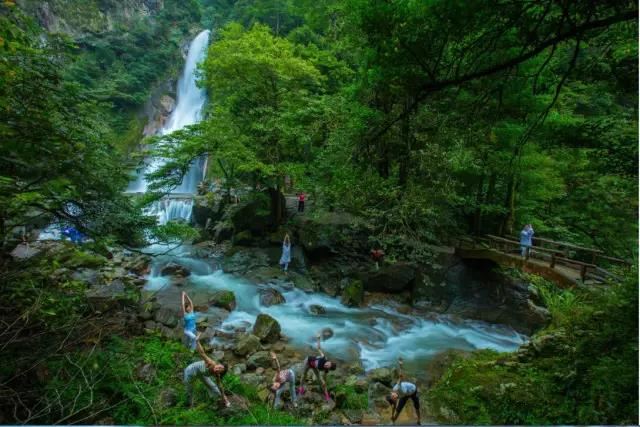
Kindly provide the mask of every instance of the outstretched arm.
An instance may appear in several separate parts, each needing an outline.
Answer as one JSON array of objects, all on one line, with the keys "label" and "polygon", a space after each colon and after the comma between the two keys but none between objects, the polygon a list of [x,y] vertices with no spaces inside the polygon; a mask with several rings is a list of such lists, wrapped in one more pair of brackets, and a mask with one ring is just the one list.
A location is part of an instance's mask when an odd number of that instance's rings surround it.
[{"label": "outstretched arm", "polygon": [[215,364],[216,364],[216,361],[210,358],[206,353],[204,349],[199,341],[199,338],[200,334],[198,334],[196,338],[197,350],[200,355],[205,361],[208,365]]},{"label": "outstretched arm", "polygon": [[[279,361],[275,352],[271,352],[270,354],[273,361],[274,359],[277,369],[278,373],[281,369],[279,362]],[[274,383],[275,381],[275,375],[274,377]],[[277,372],[276,375],[277,377]]]},{"label": "outstretched arm", "polygon": [[194,312],[195,312],[195,308],[193,303],[189,296],[185,292],[185,296],[186,298],[189,303],[189,304]]},{"label": "outstretched arm", "polygon": [[401,383],[404,378],[402,370],[403,364],[403,360],[400,356],[398,359],[398,379],[397,383],[398,385]]},{"label": "outstretched arm", "polygon": [[186,308],[185,301],[186,294],[183,290],[181,294],[181,299],[182,315],[184,316],[186,312]]},{"label": "outstretched arm", "polygon": [[322,350],[321,347],[320,340],[321,342],[321,336],[319,333],[316,337],[316,348],[321,357],[324,357],[325,355]]}]

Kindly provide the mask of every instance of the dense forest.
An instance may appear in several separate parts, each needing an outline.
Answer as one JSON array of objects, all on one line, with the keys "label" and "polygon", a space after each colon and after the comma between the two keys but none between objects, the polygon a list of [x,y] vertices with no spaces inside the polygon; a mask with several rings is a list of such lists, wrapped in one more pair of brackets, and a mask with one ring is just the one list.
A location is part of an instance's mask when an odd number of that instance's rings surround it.
[{"label": "dense forest", "polygon": [[[147,291],[147,278],[163,254],[145,252],[150,245],[198,247],[203,259],[220,250],[223,269],[262,284],[268,268],[242,257],[243,271],[229,264],[248,250],[279,249],[285,231],[302,250],[286,278],[276,267],[269,280],[292,281],[295,288],[327,293],[347,306],[372,307],[372,294],[388,292],[414,314],[453,295],[442,250],[489,235],[518,240],[525,223],[536,229],[534,236],[602,252],[608,280],[567,287],[517,269],[468,265],[475,276],[499,275],[501,283],[490,303],[505,306],[503,283],[520,283],[546,314],[545,321],[517,329],[515,317],[494,319],[475,306],[473,315],[443,312],[509,326],[526,335],[526,343],[510,352],[488,347],[465,352],[449,351],[418,369],[430,372],[428,382],[415,373],[424,403],[422,422],[470,424],[635,424],[638,420],[638,4],[630,1],[288,0],[49,0],[4,0],[0,5],[0,309],[0,423],[41,424],[366,424],[364,412],[379,414],[370,423],[390,422],[377,403],[381,393],[375,379],[387,367],[377,366],[374,374],[350,360],[334,379],[333,406],[275,412],[265,403],[267,391],[239,368],[224,377],[225,388],[243,402],[242,410],[215,410],[200,389],[200,404],[190,408],[182,403],[182,370],[194,356],[168,332],[141,327],[165,310]],[[201,120],[173,133],[148,132],[156,100],[173,94],[189,42],[203,29],[212,30],[205,58],[198,66],[198,87],[208,95]],[[158,221],[148,208],[173,192],[198,159],[206,159],[205,178],[188,221]],[[384,251],[383,271],[412,271],[406,287],[375,286],[367,251],[375,247]],[[85,244],[39,240],[37,235],[53,223],[73,228],[87,238]],[[153,156],[164,161],[146,176],[150,192],[134,195],[124,192],[134,173]],[[307,218],[293,215],[286,202],[303,191],[307,198]],[[233,348],[234,362],[248,369],[250,357]],[[289,348],[286,340],[264,344],[263,351]],[[238,291],[227,311],[243,306]],[[572,254],[580,263],[592,262],[578,250]],[[118,280],[117,298],[110,293]]]}]

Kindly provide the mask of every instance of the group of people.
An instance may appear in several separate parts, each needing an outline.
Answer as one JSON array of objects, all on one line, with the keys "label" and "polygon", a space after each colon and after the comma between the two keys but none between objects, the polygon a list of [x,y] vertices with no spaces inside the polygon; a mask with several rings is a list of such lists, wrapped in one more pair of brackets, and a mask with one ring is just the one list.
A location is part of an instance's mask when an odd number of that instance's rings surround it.
[{"label": "group of people", "polygon": [[[193,302],[186,293],[182,291],[181,302],[184,325],[184,333],[191,351],[196,350],[202,359],[190,364],[184,369],[183,379],[189,406],[193,405],[193,382],[198,379],[204,383],[211,397],[218,397],[226,407],[232,405],[225,393],[222,380],[228,371],[227,365],[210,357],[206,353],[199,340],[200,336],[196,329],[196,314]],[[321,344],[321,335],[316,335],[316,354],[310,355],[305,358],[303,371],[298,385],[296,388],[296,376],[293,368],[283,368],[275,352],[270,353],[275,369],[274,375],[268,387],[273,397],[273,407],[277,409],[282,406],[282,394],[288,390],[293,407],[298,406],[298,396],[304,394],[306,390],[304,383],[308,373],[311,370],[326,401],[330,401],[331,397],[327,387],[327,376],[329,372],[336,370],[337,366],[336,362],[328,359],[322,349]],[[392,422],[396,420],[408,400],[411,398],[420,424],[420,406],[417,386],[413,383],[405,380],[402,373],[402,360],[399,359],[399,377],[391,392],[386,398],[392,408]]]}]

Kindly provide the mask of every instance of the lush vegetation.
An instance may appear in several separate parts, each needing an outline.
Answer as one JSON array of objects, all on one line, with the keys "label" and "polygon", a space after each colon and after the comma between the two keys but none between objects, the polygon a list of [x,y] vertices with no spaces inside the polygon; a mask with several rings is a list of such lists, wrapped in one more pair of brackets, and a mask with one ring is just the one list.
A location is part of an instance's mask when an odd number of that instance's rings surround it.
[{"label": "lush vegetation", "polygon": [[517,353],[505,356],[491,351],[476,352],[472,357],[455,361],[428,395],[433,411],[445,421],[466,424],[566,424],[571,423],[634,424],[638,417],[638,371],[637,367],[638,347],[638,292],[637,271],[621,283],[598,289],[558,290],[554,285],[532,276],[552,314],[552,323],[533,338],[531,343]]}]

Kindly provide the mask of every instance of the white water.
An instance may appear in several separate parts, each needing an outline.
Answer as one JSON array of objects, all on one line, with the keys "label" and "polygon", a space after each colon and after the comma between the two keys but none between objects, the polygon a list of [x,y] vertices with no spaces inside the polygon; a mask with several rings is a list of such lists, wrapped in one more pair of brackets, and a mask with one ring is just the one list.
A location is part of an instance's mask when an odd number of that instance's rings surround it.
[{"label": "white water", "polygon": [[[189,288],[197,291],[232,290],[236,296],[237,306],[220,328],[230,330],[239,327],[251,327],[259,313],[267,313],[277,319],[284,333],[293,345],[305,351],[309,350],[315,335],[326,326],[333,330],[334,336],[323,343],[323,347],[332,357],[350,361],[360,359],[366,370],[392,365],[400,355],[405,359],[407,369],[418,375],[425,362],[438,353],[448,349],[472,350],[489,348],[498,351],[513,351],[526,341],[526,337],[505,326],[467,320],[455,321],[445,316],[434,316],[433,320],[400,313],[393,308],[379,305],[366,308],[351,308],[344,305],[337,299],[321,293],[306,293],[296,288],[272,284],[255,285],[220,271],[214,271],[210,265],[201,260],[190,258],[185,252],[170,259],[189,268],[193,271],[189,279]],[[160,267],[170,258],[156,260],[145,289],[159,292],[172,286],[168,278],[159,276]],[[270,287],[279,290],[285,297],[287,303],[268,307],[260,306],[259,290]],[[310,314],[309,308],[313,303],[325,307],[326,313],[321,315]]]},{"label": "white water", "polygon": [[[206,90],[197,86],[197,64],[204,59],[209,41],[210,31],[204,30],[196,36],[190,45],[183,72],[177,84],[177,104],[160,133],[162,135],[166,135],[190,125],[198,123],[201,119],[203,107],[206,101]],[[190,222],[191,217],[192,201],[184,198],[172,199],[170,194],[163,200],[154,203],[145,213],[157,216],[159,224],[164,224],[170,220],[180,218]],[[204,179],[206,162],[203,157],[195,160],[181,182],[171,193],[192,194],[196,193],[198,183]],[[166,162],[161,158],[154,158],[146,161],[144,167],[138,171],[135,179],[129,184],[127,192],[136,193],[146,192],[149,187],[144,175],[155,171]]]}]

